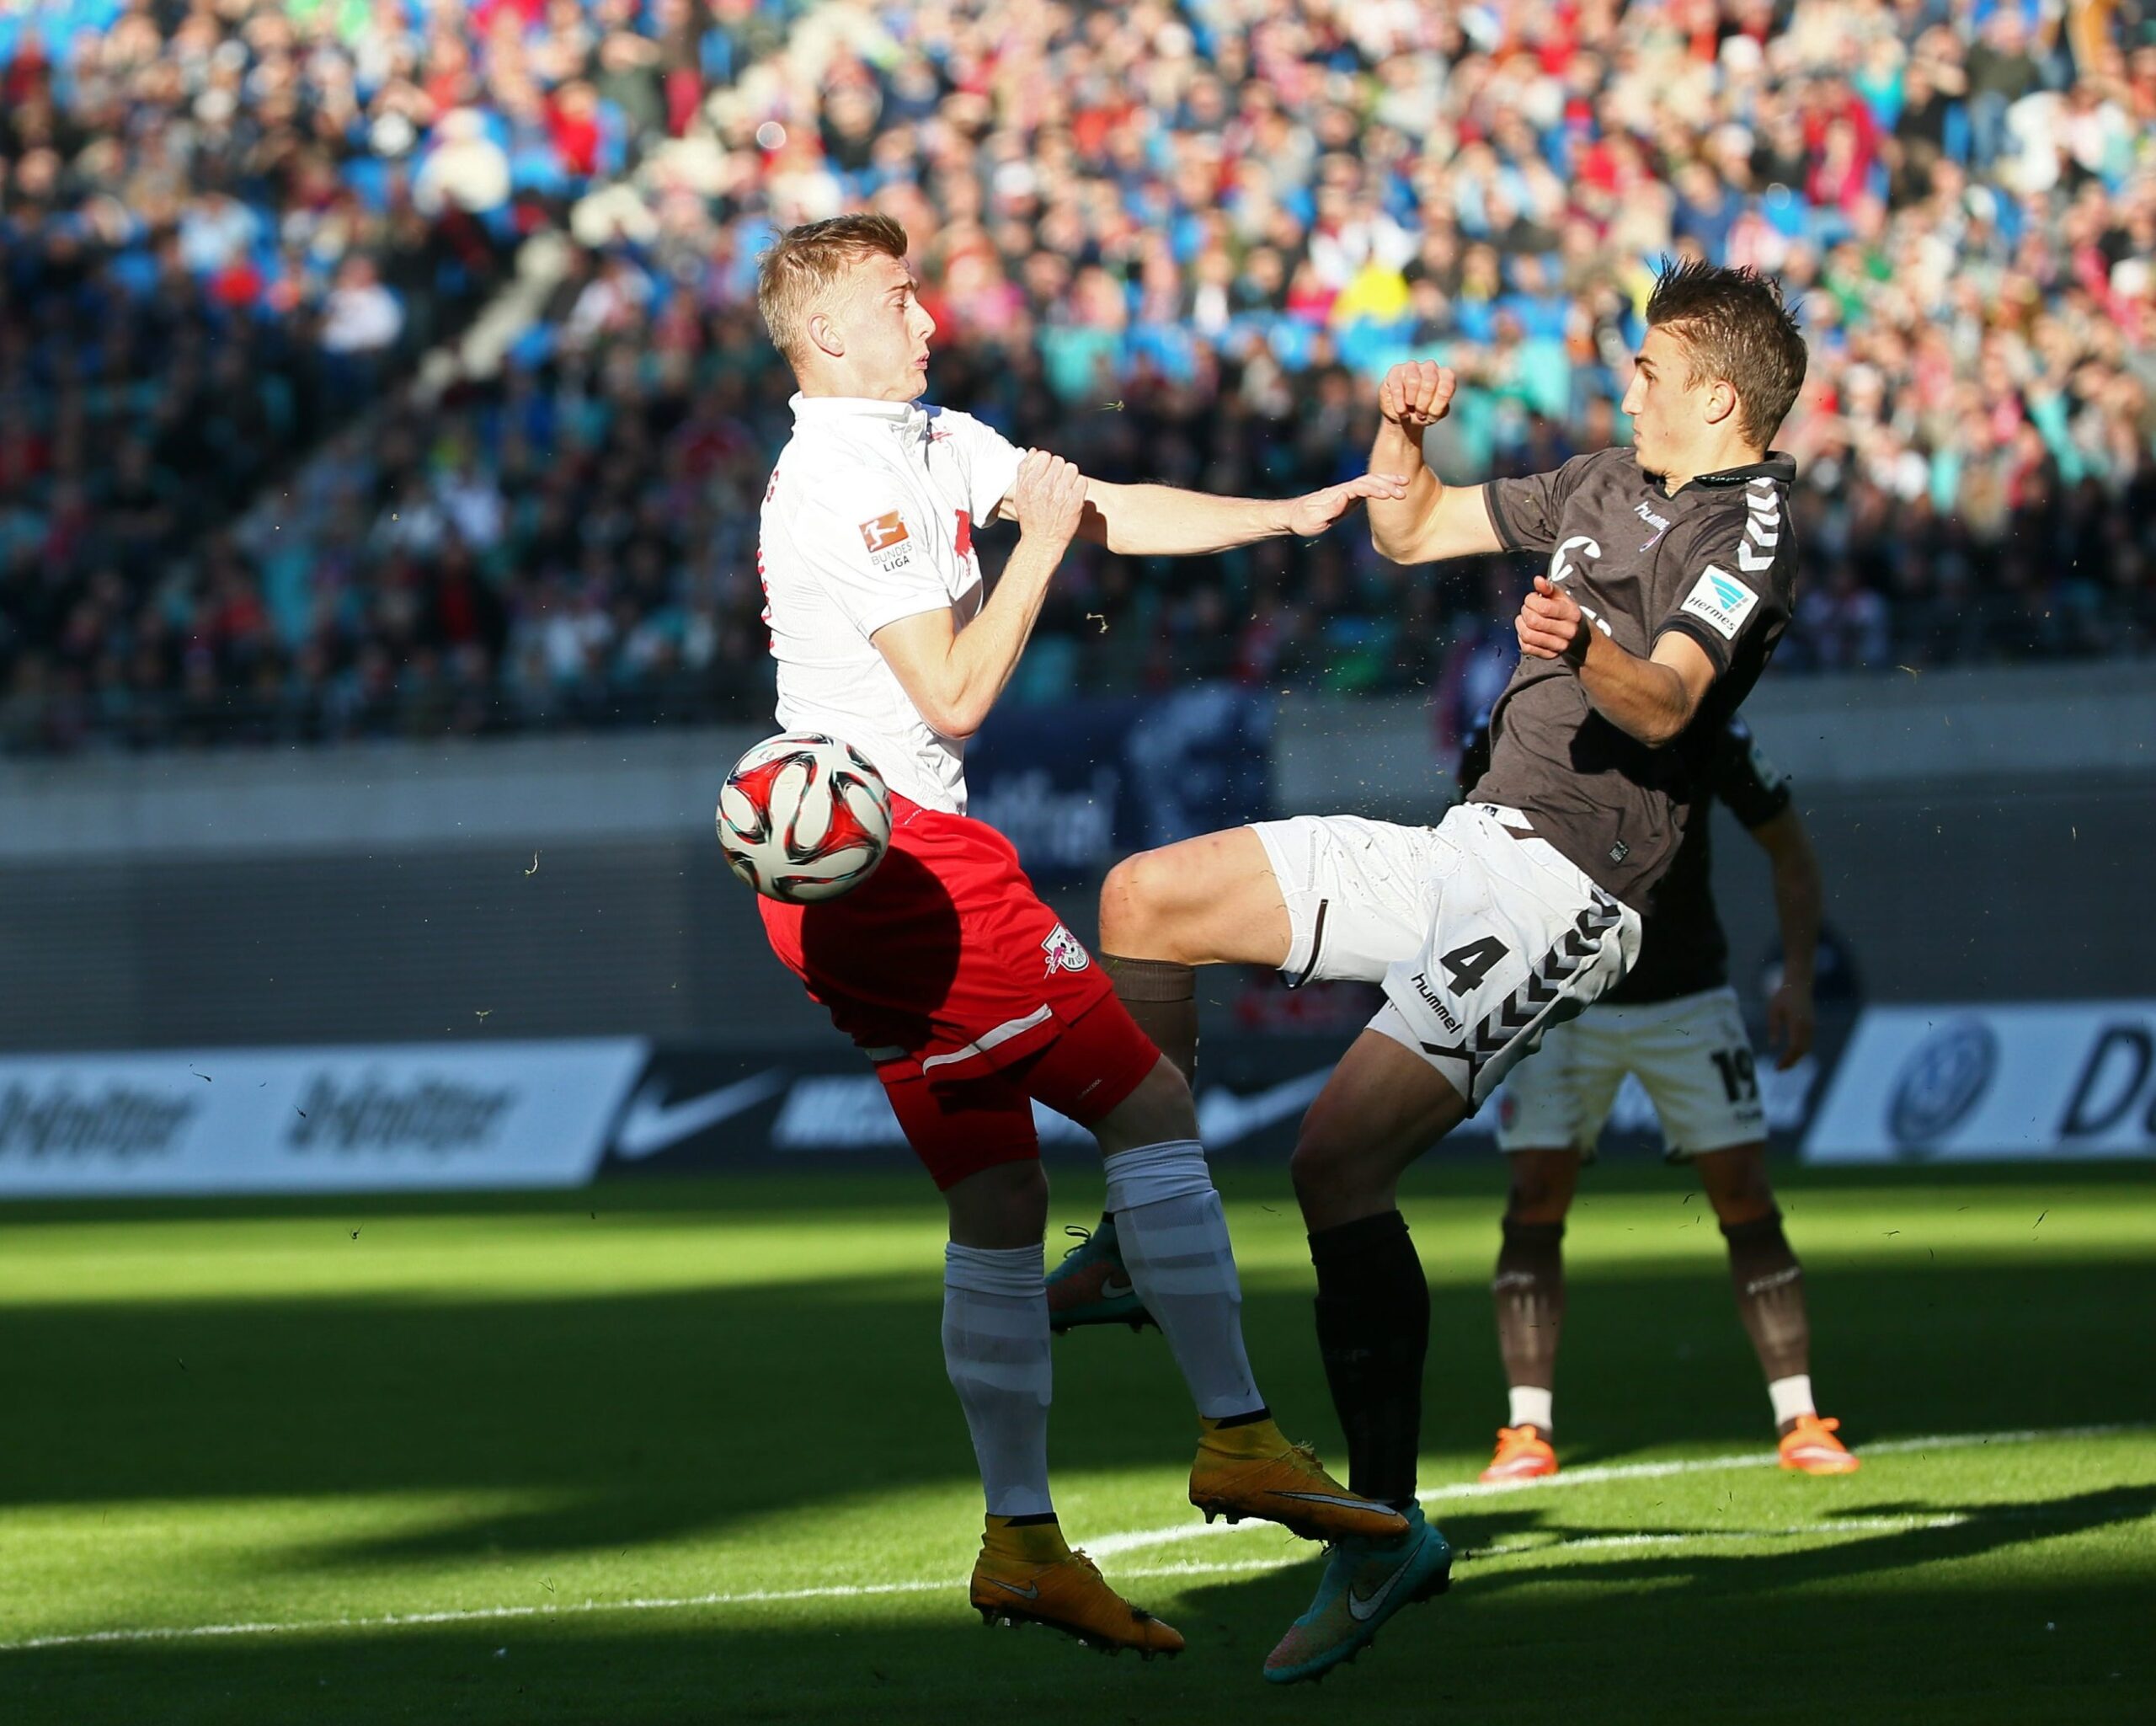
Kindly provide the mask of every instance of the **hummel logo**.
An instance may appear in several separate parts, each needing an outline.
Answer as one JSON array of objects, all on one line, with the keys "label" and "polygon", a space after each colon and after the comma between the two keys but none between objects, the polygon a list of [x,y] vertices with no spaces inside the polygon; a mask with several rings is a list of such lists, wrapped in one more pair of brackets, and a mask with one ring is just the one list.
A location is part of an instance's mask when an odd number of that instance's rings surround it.
[{"label": "hummel logo", "polygon": [[1348,1603],[1351,1616],[1358,1622],[1368,1622],[1382,1611],[1389,1597],[1407,1572],[1408,1565],[1404,1563],[1386,1580],[1381,1587],[1367,1595],[1358,1594],[1351,1585],[1348,1593]]},{"label": "hummel logo", "polygon": [[1037,1600],[1040,1595],[1037,1585],[1030,1584],[1022,1587],[993,1577],[983,1579],[993,1585],[1005,1590],[1012,1594],[1028,1600]]}]

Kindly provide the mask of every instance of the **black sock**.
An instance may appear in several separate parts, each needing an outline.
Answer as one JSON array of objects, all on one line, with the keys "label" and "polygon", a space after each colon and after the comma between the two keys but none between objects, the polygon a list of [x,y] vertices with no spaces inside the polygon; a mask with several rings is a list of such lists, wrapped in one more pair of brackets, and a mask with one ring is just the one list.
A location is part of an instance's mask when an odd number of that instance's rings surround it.
[{"label": "black sock", "polygon": [[1429,1296],[1426,1280],[1403,1217],[1396,1210],[1315,1232],[1309,1238],[1318,1285],[1316,1315],[1321,1352],[1338,1417],[1348,1441],[1352,1491],[1404,1509],[1414,1500],[1423,1371],[1429,1323]]},{"label": "black sock", "polygon": [[1761,1219],[1721,1227],[1729,1248],[1732,1281],[1742,1317],[1769,1383],[1809,1371],[1809,1331],[1801,1269],[1783,1232],[1779,1210]]},{"label": "black sock", "polygon": [[1554,1389],[1554,1364],[1565,1311],[1565,1289],[1561,1252],[1564,1223],[1539,1224],[1516,1221],[1508,1216],[1502,1221],[1502,1243],[1492,1285],[1501,1352],[1508,1386]]},{"label": "black sock", "polygon": [[1129,958],[1103,953],[1100,958],[1118,997],[1140,1028],[1194,1088],[1198,1030],[1193,967],[1173,962]]}]

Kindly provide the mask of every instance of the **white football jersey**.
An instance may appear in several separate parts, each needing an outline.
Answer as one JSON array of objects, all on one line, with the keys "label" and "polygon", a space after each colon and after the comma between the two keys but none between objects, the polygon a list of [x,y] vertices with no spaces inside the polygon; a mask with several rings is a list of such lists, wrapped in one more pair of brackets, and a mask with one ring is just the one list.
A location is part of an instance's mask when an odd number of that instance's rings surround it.
[{"label": "white football jersey", "polygon": [[878,629],[910,616],[947,607],[961,629],[981,608],[984,588],[972,536],[1012,490],[1023,452],[972,415],[931,405],[794,396],[795,430],[774,469],[761,510],[759,564],[777,673],[777,721],[783,729],[824,732],[860,748],[894,790],[927,808],[963,814],[963,741],[937,734],[923,719],[871,639]]}]

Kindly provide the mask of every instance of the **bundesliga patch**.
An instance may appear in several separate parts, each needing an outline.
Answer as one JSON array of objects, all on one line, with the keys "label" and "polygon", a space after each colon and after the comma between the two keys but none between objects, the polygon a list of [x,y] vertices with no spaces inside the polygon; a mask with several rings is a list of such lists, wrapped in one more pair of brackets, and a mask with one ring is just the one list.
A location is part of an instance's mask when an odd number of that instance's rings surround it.
[{"label": "bundesliga patch", "polygon": [[879,567],[888,569],[907,560],[910,554],[910,533],[901,512],[894,510],[858,525],[866,548]]},{"label": "bundesliga patch", "polygon": [[1724,639],[1733,641],[1758,601],[1756,592],[1716,565],[1708,565],[1679,610],[1700,617],[1717,631]]}]

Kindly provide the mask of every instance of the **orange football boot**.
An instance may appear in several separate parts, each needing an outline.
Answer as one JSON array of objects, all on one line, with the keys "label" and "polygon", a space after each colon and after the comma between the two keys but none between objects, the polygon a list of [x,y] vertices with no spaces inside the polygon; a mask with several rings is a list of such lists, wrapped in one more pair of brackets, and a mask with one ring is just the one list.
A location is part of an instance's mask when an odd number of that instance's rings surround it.
[{"label": "orange football boot", "polygon": [[1837,1419],[1822,1419],[1815,1413],[1799,1417],[1789,1432],[1782,1436],[1778,1445],[1781,1468],[1817,1475],[1852,1474],[1860,1467],[1860,1462],[1835,1435],[1840,1424]]},{"label": "orange football boot", "polygon": [[1533,1424],[1500,1428],[1492,1461],[1479,1476],[1481,1483],[1487,1484],[1518,1483],[1555,1475],[1560,1469],[1552,1445],[1542,1429]]},{"label": "orange football boot", "polygon": [[1205,1514],[1208,1523],[1222,1515],[1233,1523],[1249,1517],[1277,1523],[1300,1537],[1332,1543],[1345,1540],[1395,1542],[1408,1532],[1408,1519],[1388,1505],[1355,1495],[1324,1471],[1310,1446],[1289,1442],[1270,1418],[1225,1428],[1206,1420],[1190,1478],[1189,1501]]},{"label": "orange football boot", "polygon": [[1132,1649],[1144,1659],[1180,1654],[1185,1639],[1168,1624],[1125,1601],[1112,1590],[1086,1552],[1069,1548],[1057,1524],[1051,1522],[1011,1527],[1006,1519],[991,1515],[969,1583],[969,1600],[988,1625],[1041,1624],[1070,1635],[1093,1649],[1112,1654]]}]

